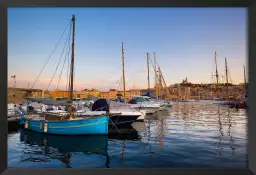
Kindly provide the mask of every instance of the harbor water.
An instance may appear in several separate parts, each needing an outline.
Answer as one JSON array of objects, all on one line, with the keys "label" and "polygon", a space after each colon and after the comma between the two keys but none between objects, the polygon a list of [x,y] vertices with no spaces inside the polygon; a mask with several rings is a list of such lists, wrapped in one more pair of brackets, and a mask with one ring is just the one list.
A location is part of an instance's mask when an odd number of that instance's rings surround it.
[{"label": "harbor water", "polygon": [[114,132],[120,132],[123,134],[111,134],[107,136],[60,136],[48,135],[26,131],[22,129],[8,133],[8,167],[11,168],[247,168],[248,162],[247,148],[248,136],[247,117],[246,110],[242,109],[231,109],[225,106],[221,106],[208,101],[202,101],[200,102],[174,102],[173,106],[167,111],[162,111],[155,114],[146,116],[144,122],[136,122],[129,128],[121,129]]}]

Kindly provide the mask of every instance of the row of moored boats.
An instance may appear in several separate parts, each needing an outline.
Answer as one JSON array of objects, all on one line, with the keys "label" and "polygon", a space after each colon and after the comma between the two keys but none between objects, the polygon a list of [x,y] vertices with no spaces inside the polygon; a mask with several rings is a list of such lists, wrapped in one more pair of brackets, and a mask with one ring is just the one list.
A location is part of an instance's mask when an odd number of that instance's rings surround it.
[{"label": "row of moored boats", "polygon": [[104,99],[88,100],[81,100],[73,99],[72,106],[66,98],[62,100],[50,99],[31,99],[19,104],[12,103],[8,104],[8,118],[16,117],[20,117],[20,124],[25,126],[25,128],[39,132],[54,134],[75,135],[100,134],[108,134],[109,127],[119,127],[131,125],[134,122],[139,121],[143,121],[146,114],[154,113],[163,110],[167,110],[172,106],[172,102],[166,101],[155,100],[145,96],[134,96],[131,100],[126,103],[117,101]]}]

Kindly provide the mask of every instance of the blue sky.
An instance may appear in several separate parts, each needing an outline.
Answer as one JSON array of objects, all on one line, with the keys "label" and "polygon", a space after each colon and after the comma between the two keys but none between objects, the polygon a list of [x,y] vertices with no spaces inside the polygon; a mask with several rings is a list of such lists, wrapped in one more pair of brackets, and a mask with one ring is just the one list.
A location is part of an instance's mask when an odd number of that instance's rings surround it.
[{"label": "blue sky", "polygon": [[[13,86],[13,82],[10,77],[14,72],[17,76],[17,87],[24,87],[31,86],[39,73],[71,18],[72,14],[76,14],[75,59],[75,86],[77,90],[84,88],[96,88],[100,90],[106,90],[117,87],[117,82],[121,77],[121,42],[124,42],[126,78],[128,88],[147,88],[146,52],[149,52],[152,59],[155,52],[167,84],[179,83],[186,77],[193,83],[203,82],[201,83],[211,82],[211,76],[213,69],[214,53],[216,49],[219,71],[224,76],[224,58],[227,57],[232,83],[238,83],[243,82],[243,64],[246,64],[247,56],[247,10],[243,8],[8,8],[8,80],[9,86]],[[67,36],[67,32],[35,86],[37,88],[47,88],[57,64]],[[63,63],[62,62],[49,89],[56,88],[59,75]],[[66,65],[59,87],[65,89],[66,81]],[[154,73],[151,69],[151,87],[154,82]]]}]

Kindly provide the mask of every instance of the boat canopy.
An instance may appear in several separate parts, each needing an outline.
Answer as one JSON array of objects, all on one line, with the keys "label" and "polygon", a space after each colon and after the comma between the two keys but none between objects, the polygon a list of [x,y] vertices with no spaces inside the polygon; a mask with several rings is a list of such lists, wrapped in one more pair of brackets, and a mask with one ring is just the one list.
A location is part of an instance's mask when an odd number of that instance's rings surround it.
[{"label": "boat canopy", "polygon": [[150,92],[145,93],[147,94],[141,95],[144,96],[150,97]]},{"label": "boat canopy", "polygon": [[105,99],[100,99],[96,100],[92,106],[92,111],[105,111],[109,112],[109,101]]}]

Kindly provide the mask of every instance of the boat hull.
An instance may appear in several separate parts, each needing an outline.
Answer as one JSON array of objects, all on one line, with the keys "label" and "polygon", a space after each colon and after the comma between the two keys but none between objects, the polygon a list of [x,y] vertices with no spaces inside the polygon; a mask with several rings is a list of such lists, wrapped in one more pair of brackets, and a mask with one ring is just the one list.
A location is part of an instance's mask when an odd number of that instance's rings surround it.
[{"label": "boat hull", "polygon": [[[111,121],[109,121],[109,125],[112,126],[113,124],[113,122],[116,126],[119,125],[130,125],[140,117],[144,116],[145,114],[145,112],[139,112],[115,111],[110,111],[110,115],[109,117]],[[98,116],[103,115],[107,112],[105,111],[89,111],[85,112],[81,112],[79,115],[82,117],[93,116],[97,117]],[[143,118],[144,120],[144,117]]]},{"label": "boat hull", "polygon": [[230,108],[243,109],[247,109],[248,107],[246,103],[240,103],[242,102],[238,103],[233,103],[233,105],[230,105]]},{"label": "boat hull", "polygon": [[117,126],[125,126],[130,125],[137,120],[140,116],[141,115],[135,115],[131,116],[133,115],[128,116],[124,115],[113,115],[112,117],[111,115],[109,119],[111,120],[109,123],[110,126],[116,125]]},{"label": "boat hull", "polygon": [[155,112],[159,110],[162,110],[166,107],[131,107],[136,110],[145,111],[147,115],[148,114],[153,114]]},{"label": "boat hull", "polygon": [[103,117],[84,118],[73,120],[52,121],[43,121],[32,119],[21,120],[21,123],[25,123],[25,129],[26,129],[42,133],[52,134],[59,135],[107,135],[108,133],[108,127],[109,119],[107,115]]}]

